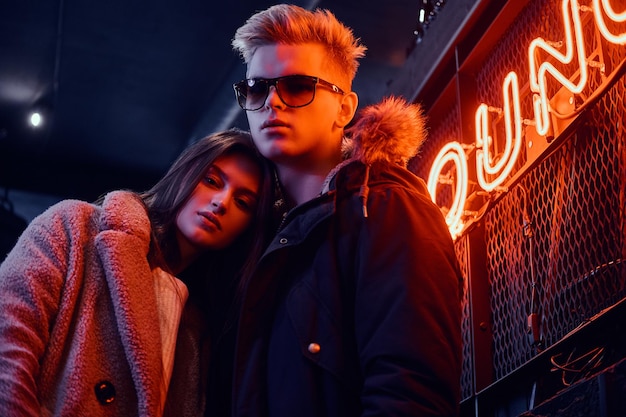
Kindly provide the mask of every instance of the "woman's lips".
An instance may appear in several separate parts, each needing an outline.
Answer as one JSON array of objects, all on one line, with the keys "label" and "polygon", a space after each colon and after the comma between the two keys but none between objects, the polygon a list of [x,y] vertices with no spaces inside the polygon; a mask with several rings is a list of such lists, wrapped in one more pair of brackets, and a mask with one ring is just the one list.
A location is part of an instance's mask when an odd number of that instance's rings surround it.
[{"label": "woman's lips", "polygon": [[210,222],[215,225],[215,226],[218,230],[222,230],[221,224],[220,221],[215,214],[209,211],[205,212],[203,212],[199,213],[199,214]]}]

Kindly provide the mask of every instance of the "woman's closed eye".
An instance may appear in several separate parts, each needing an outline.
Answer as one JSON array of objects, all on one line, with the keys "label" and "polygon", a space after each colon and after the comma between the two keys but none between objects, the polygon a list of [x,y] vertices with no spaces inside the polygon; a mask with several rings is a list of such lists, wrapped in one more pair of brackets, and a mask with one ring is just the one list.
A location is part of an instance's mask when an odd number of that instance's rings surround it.
[{"label": "woman's closed eye", "polygon": [[215,175],[206,175],[203,180],[206,184],[211,186],[215,188],[220,188],[223,186],[221,178]]},{"label": "woman's closed eye", "polygon": [[238,197],[235,197],[235,202],[237,206],[241,209],[246,212],[251,212],[255,210],[256,206],[256,201],[254,198],[247,196],[242,196]]}]

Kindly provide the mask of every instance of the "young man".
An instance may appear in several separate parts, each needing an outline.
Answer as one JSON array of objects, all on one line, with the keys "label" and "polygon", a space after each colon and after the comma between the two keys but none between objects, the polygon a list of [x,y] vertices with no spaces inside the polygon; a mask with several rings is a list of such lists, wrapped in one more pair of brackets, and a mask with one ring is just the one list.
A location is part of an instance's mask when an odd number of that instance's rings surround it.
[{"label": "young man", "polygon": [[358,97],[350,88],[365,47],[327,10],[309,11],[293,5],[278,5],[253,15],[236,33],[232,43],[247,65],[247,78],[234,86],[240,106],[246,111],[254,142],[261,153],[275,164],[287,214],[282,218],[276,235],[249,280],[242,298],[234,356],[232,410],[234,416],[304,417],[309,416],[456,416],[460,397],[461,344],[459,291],[461,278],[450,236],[439,208],[431,202],[425,183],[405,168],[423,138],[424,126],[419,107],[394,98],[365,110],[360,120],[348,133],[351,141],[344,140],[344,129],[356,113]]}]

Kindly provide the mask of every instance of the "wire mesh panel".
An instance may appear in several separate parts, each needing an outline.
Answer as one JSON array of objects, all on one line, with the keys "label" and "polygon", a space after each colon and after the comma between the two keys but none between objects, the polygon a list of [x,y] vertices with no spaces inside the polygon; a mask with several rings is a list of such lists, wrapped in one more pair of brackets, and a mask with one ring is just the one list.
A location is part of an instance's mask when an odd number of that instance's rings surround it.
[{"label": "wire mesh panel", "polygon": [[[534,353],[528,335],[527,316],[536,311],[541,316],[541,348],[552,345],[587,319],[626,296],[626,270],[623,259],[625,249],[624,234],[624,196],[626,191],[623,155],[626,138],[622,124],[619,133],[610,128],[606,119],[603,124],[579,129],[561,149],[531,172],[487,214],[488,265],[491,284],[494,338],[494,366],[497,378],[502,377],[527,361]],[[599,108],[592,113],[607,117],[606,109]],[[611,100],[603,100],[600,105],[605,105]],[[621,112],[626,112],[622,102]]]},{"label": "wire mesh panel", "polygon": [[[544,350],[551,347],[595,316],[626,297],[626,82],[623,75],[626,71],[626,46],[608,41],[600,32],[589,0],[575,10],[581,17],[582,37],[586,50],[585,68],[589,75],[581,92],[571,94],[562,84],[551,78],[546,84],[546,93],[551,99],[552,131],[545,135],[533,134],[536,122],[529,82],[529,45],[540,36],[547,44],[563,52],[568,45],[564,36],[564,18],[571,18],[571,2],[531,0],[485,55],[470,77],[460,77],[458,98],[497,106],[503,103],[503,80],[512,71],[520,76],[520,111],[524,121],[523,145],[518,160],[509,177],[515,180],[489,195],[480,216],[485,225],[484,236],[487,277],[472,277],[466,264],[469,241],[463,234],[456,238],[455,244],[466,282],[463,315],[464,364],[461,393],[465,400],[475,394],[473,376],[476,372],[472,349],[471,320],[473,306],[469,303],[467,282],[478,279],[488,279],[491,319],[493,380],[498,381],[522,367]],[[455,103],[445,109],[437,108],[429,117],[429,137],[420,153],[408,167],[426,180],[437,152],[449,141],[458,141],[469,145],[474,138],[462,138],[461,119],[470,120],[474,115],[461,115],[463,103]],[[535,52],[572,81],[582,78],[582,67],[558,61],[543,51]],[[437,204],[445,208],[450,206],[454,190],[445,188],[445,180],[440,182],[436,197]],[[624,23],[607,22],[608,32],[624,33]],[[538,139],[545,141],[543,151],[537,151],[532,146]],[[475,173],[470,173],[470,190],[476,190]],[[626,7],[623,1],[614,1],[618,11]],[[468,163],[473,163],[474,153],[468,150]],[[476,97],[467,97],[470,90]],[[497,131],[496,122],[490,126]],[[492,144],[498,150],[495,138]]]},{"label": "wire mesh panel", "polygon": [[456,241],[455,247],[455,251],[461,267],[461,271],[464,278],[463,283],[463,291],[461,304],[462,320],[463,352],[463,356],[461,382],[461,398],[464,399],[470,398],[473,393],[473,374],[471,330],[470,325],[471,321],[471,317],[468,286],[468,280],[469,272],[467,268],[469,263],[467,259],[469,247],[467,247],[468,241],[465,237]]},{"label": "wire mesh panel", "polygon": [[[491,306],[493,315],[494,361],[495,379],[501,378],[522,365],[540,350],[554,344],[589,318],[626,296],[626,270],[622,262],[625,253],[624,196],[626,192],[624,162],[625,133],[623,120],[626,114],[624,80],[622,79],[602,94],[600,99],[583,114],[569,137],[563,139],[563,145],[539,165],[527,172],[519,182],[502,197],[486,215],[487,260],[492,292]],[[560,2],[532,2],[507,34],[519,39],[527,39],[540,33],[546,39],[562,39],[559,12]],[[605,68],[617,67],[624,58],[623,47],[600,43],[594,25],[584,25],[586,42],[593,50],[601,46]],[[515,48],[506,47],[508,39],[492,53],[493,68],[487,65],[484,71],[484,97],[493,95],[491,78],[493,73],[504,72],[501,62],[517,62]],[[589,91],[601,88],[604,76],[600,70],[590,71]],[[539,315],[541,325],[539,334],[529,334],[528,318],[533,312]],[[590,100],[583,95],[579,100]]]}]

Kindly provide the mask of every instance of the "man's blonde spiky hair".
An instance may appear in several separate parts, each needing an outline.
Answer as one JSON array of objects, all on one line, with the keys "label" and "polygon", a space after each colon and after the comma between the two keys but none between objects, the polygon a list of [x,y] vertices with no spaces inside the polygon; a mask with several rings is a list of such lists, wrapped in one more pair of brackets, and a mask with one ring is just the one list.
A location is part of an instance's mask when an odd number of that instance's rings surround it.
[{"label": "man's blonde spiky hair", "polygon": [[233,49],[238,52],[247,65],[256,51],[261,46],[276,44],[282,44],[295,45],[307,43],[314,43],[321,44],[327,51],[331,64],[335,69],[349,77],[348,81],[350,85],[356,74],[359,64],[358,60],[364,56],[367,48],[354,35],[352,30],[337,20],[333,13],[325,9],[308,10],[295,5],[287,4],[278,4],[251,16],[236,32],[232,42]]}]

